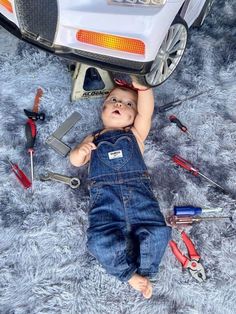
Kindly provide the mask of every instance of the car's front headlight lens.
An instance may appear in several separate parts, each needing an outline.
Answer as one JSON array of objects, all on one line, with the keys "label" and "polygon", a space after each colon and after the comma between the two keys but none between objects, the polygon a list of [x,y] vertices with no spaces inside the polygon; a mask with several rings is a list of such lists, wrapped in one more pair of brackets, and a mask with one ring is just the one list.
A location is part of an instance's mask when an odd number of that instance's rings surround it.
[{"label": "car's front headlight lens", "polygon": [[110,34],[102,33],[95,32],[87,30],[79,30],[76,35],[77,40],[83,43],[98,46],[105,48],[122,51],[137,54],[144,55],[145,53],[145,44],[140,40],[139,39],[123,37]]},{"label": "car's front headlight lens", "polygon": [[163,6],[166,2],[166,0],[107,0],[109,4],[126,5],[149,6]]},{"label": "car's front headlight lens", "polygon": [[6,10],[7,10],[11,13],[13,13],[13,8],[11,2],[8,0],[0,0],[0,5],[4,6]]}]

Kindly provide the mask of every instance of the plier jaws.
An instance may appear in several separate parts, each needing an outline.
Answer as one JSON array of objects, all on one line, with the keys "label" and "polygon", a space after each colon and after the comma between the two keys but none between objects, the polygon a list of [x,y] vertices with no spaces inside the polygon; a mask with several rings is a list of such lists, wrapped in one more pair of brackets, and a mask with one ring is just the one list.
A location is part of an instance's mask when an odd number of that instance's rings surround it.
[{"label": "plier jaws", "polygon": [[190,239],[184,231],[182,231],[181,234],[182,239],[186,246],[188,251],[189,258],[183,254],[182,253],[179,249],[175,241],[171,240],[170,242],[169,240],[169,244],[173,253],[176,257],[179,262],[181,263],[184,268],[189,269],[190,273],[197,281],[201,282],[206,280],[206,276],[205,271],[202,265],[199,261],[200,260],[200,256],[197,252],[194,245]]},{"label": "plier jaws", "polygon": [[193,259],[192,259],[188,262],[190,262],[191,266],[189,266],[189,269],[190,273],[197,281],[202,282],[206,280],[205,270],[204,269],[202,265],[202,264],[197,261]]}]

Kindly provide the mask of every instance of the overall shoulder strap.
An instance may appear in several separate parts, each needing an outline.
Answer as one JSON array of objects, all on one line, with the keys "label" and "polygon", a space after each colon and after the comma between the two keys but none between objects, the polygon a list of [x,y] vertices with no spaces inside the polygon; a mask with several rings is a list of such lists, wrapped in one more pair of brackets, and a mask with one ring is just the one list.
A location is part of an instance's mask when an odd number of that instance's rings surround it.
[{"label": "overall shoulder strap", "polygon": [[100,134],[103,129],[99,129],[97,130],[92,133],[93,137],[93,141],[97,139],[100,135]]}]

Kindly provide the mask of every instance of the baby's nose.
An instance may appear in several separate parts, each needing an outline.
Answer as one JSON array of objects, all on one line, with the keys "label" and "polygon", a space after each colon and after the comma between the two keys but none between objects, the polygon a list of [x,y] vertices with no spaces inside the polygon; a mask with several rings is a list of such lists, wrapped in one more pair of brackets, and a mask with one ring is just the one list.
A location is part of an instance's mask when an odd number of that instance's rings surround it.
[{"label": "baby's nose", "polygon": [[118,100],[116,103],[117,108],[118,107],[122,107],[123,106],[122,102]]}]

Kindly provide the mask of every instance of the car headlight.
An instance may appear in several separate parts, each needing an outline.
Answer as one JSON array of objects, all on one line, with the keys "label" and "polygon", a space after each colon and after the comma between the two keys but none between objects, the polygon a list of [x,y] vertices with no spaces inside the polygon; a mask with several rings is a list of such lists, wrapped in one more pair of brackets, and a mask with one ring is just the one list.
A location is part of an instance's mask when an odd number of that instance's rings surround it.
[{"label": "car headlight", "polygon": [[116,5],[126,5],[149,6],[163,6],[166,2],[166,0],[107,0],[109,4]]},{"label": "car headlight", "polygon": [[0,0],[0,5],[4,6],[6,10],[7,10],[11,13],[13,13],[13,8],[11,2],[8,0]]}]

